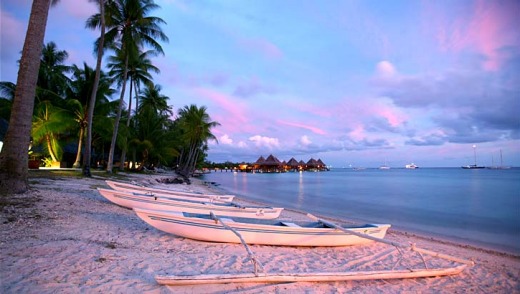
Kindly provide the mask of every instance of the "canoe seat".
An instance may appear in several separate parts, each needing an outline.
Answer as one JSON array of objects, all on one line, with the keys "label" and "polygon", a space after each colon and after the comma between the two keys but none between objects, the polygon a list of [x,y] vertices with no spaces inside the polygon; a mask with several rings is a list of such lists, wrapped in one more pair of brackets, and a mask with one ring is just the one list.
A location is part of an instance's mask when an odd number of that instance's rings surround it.
[{"label": "canoe seat", "polygon": [[281,222],[282,224],[288,227],[292,227],[297,228],[302,227],[294,223],[290,222]]}]

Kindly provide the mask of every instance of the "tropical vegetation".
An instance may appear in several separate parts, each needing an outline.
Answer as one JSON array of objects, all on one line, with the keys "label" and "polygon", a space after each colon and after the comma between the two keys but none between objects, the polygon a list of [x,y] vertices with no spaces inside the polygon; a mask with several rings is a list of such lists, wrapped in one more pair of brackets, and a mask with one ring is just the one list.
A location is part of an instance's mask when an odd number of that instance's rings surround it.
[{"label": "tropical vegetation", "polygon": [[[42,44],[50,0],[34,0],[29,27],[38,26],[39,37],[27,34],[20,65],[29,64],[27,74],[21,67],[17,83],[0,82],[0,121],[9,125],[0,156],[0,178],[4,191],[17,193],[27,190],[27,172],[29,152],[33,159],[38,158],[44,163],[60,162],[68,167],[83,167],[84,175],[90,176],[90,166],[112,172],[114,165],[136,171],[161,167],[176,169],[178,173],[185,177],[191,176],[196,168],[202,165],[207,155],[209,140],[216,140],[211,130],[220,124],[211,120],[206,107],[194,104],[181,108],[176,114],[168,103],[170,99],[163,91],[162,87],[154,82],[152,74],[158,74],[160,69],[153,64],[153,56],[164,54],[160,43],[169,40],[160,27],[165,21],[150,14],[158,7],[152,0],[98,0],[99,12],[86,21],[86,28],[100,29],[99,39],[93,41],[95,51],[98,57],[95,69],[87,64],[67,64],[68,53],[53,42]],[[7,189],[8,183],[16,183],[16,188]],[[102,59],[104,55],[107,62],[103,71]],[[31,90],[30,81],[34,81],[35,87]]]}]

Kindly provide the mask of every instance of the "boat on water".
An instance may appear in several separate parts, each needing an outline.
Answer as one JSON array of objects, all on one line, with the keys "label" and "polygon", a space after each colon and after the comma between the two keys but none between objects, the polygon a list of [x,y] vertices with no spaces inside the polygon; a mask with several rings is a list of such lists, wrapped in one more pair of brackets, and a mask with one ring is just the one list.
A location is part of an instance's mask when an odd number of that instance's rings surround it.
[{"label": "boat on water", "polygon": [[381,170],[387,170],[391,169],[390,166],[387,165],[387,162],[385,158],[385,163],[378,168]]},{"label": "boat on water", "polygon": [[186,200],[171,198],[167,198],[159,196],[152,196],[148,194],[142,194],[98,188],[98,192],[109,201],[116,204],[130,209],[137,208],[166,211],[180,211],[184,212],[208,214],[211,212],[220,215],[246,218],[273,219],[279,217],[284,208],[277,208],[261,206],[244,206],[230,202],[224,203],[219,203],[196,200]]},{"label": "boat on water", "polygon": [[461,167],[464,169],[483,169],[486,167],[484,166],[479,166],[477,165],[476,154],[476,145],[473,145],[474,157],[474,164],[472,165],[466,165]]},{"label": "boat on water", "polygon": [[203,194],[202,193],[188,192],[178,191],[163,189],[147,187],[132,184],[106,180],[107,185],[111,187],[113,190],[147,194],[155,196],[168,197],[179,199],[193,200],[200,199],[207,199],[211,200],[215,202],[219,201],[224,202],[232,202],[234,198],[234,195]]},{"label": "boat on water", "polygon": [[[319,221],[307,222],[292,222],[280,220],[269,220],[238,218],[219,218],[225,225],[217,221],[208,214],[195,214],[183,212],[168,212],[133,208],[137,215],[144,221],[159,230],[179,236],[202,241],[225,243],[242,243],[233,230],[240,234],[245,243],[250,244],[284,246],[344,246],[366,244],[374,241],[352,234],[346,233]],[[348,225],[341,225],[341,227],[354,233],[366,235],[377,238],[384,238],[390,226],[389,224],[368,224],[360,226]],[[234,230],[226,228],[228,226]]]},{"label": "boat on water", "polygon": [[418,166],[413,163],[409,164],[406,164],[405,167],[407,169],[415,169],[419,168]]},{"label": "boat on water", "polygon": [[494,161],[492,157],[492,166],[486,168],[491,169],[498,169],[502,170],[504,169],[508,169],[512,168],[508,166],[504,166],[503,163],[502,150],[500,150],[500,166],[498,166],[494,165]]},{"label": "boat on water", "polygon": [[470,165],[465,165],[467,166],[462,166],[463,169],[482,169],[486,168],[484,166]]}]

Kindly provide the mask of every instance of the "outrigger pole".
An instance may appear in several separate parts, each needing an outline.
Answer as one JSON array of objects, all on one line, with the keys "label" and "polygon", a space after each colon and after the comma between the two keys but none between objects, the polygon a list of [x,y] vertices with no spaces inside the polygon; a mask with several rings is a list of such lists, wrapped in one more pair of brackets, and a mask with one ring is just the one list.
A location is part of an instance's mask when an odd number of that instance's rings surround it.
[{"label": "outrigger pole", "polygon": [[189,285],[212,284],[237,283],[269,283],[292,282],[323,282],[340,281],[359,280],[392,279],[417,278],[445,276],[458,274],[463,271],[466,267],[475,264],[471,261],[415,247],[415,244],[407,245],[375,237],[345,229],[338,225],[322,219],[320,219],[311,214],[307,214],[307,216],[325,225],[349,234],[394,246],[397,248],[408,248],[412,251],[426,254],[443,259],[457,262],[463,264],[458,266],[449,268],[393,270],[371,271],[343,272],[288,273],[266,273],[258,274],[257,267],[261,265],[246,243],[238,232],[223,222],[223,220],[211,213],[212,218],[237,235],[246,249],[254,265],[255,273],[235,274],[215,274],[178,276],[174,275],[161,275],[154,277],[159,284],[168,285]]}]

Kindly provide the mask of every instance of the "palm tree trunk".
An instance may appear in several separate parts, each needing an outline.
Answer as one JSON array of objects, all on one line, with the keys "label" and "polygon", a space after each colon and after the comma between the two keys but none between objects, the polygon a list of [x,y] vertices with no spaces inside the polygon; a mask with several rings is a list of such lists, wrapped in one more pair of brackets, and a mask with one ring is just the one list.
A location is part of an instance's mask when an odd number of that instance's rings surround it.
[{"label": "palm tree trunk", "polygon": [[5,138],[5,143],[0,154],[0,189],[1,193],[24,193],[28,188],[27,175],[28,177],[28,148],[30,144],[30,135],[35,93],[40,61],[40,56],[44,40],[46,26],[51,0],[34,0],[32,4],[31,12],[20,63],[15,93],[15,97],[12,107],[9,125]]},{"label": "palm tree trunk", "polygon": [[78,150],[77,152],[75,161],[73,165],[74,168],[79,168],[80,166],[80,162],[82,151],[82,147],[84,134],[85,132],[85,128],[82,122],[82,127],[81,125],[80,129],[78,144]]},{"label": "palm tree trunk", "polygon": [[105,31],[104,0],[99,0],[101,29],[100,41],[98,45],[96,69],[94,83],[93,88],[90,99],[88,108],[87,121],[88,124],[87,129],[85,152],[83,160],[83,174],[86,176],[91,177],[91,170],[90,172],[92,141],[92,133],[93,117],[97,94],[97,91],[99,83],[103,51]]},{"label": "palm tree trunk", "polygon": [[53,140],[50,134],[47,134],[46,136],[45,134],[45,138],[49,154],[50,154],[52,162],[56,162],[58,161],[57,158],[55,150],[54,151],[52,140]]},{"label": "palm tree trunk", "polygon": [[114,128],[113,133],[109,155],[107,166],[107,170],[105,170],[109,173],[112,173],[114,156],[116,145],[116,141],[118,133],[119,124],[121,116],[123,106],[125,90],[126,88],[126,84],[128,68],[128,56],[127,54],[125,61],[125,66],[123,78],[123,83],[121,93],[118,110],[116,118],[114,124]]},{"label": "palm tree trunk", "polygon": [[[131,117],[132,103],[132,90],[133,86],[132,79],[130,81],[129,98],[128,117],[126,124],[127,128],[128,129],[129,129]],[[128,139],[125,135],[124,142],[124,147],[122,151],[121,158],[121,164],[119,168],[120,171],[124,171],[124,164],[126,160],[126,155],[128,147],[127,145]]]}]

